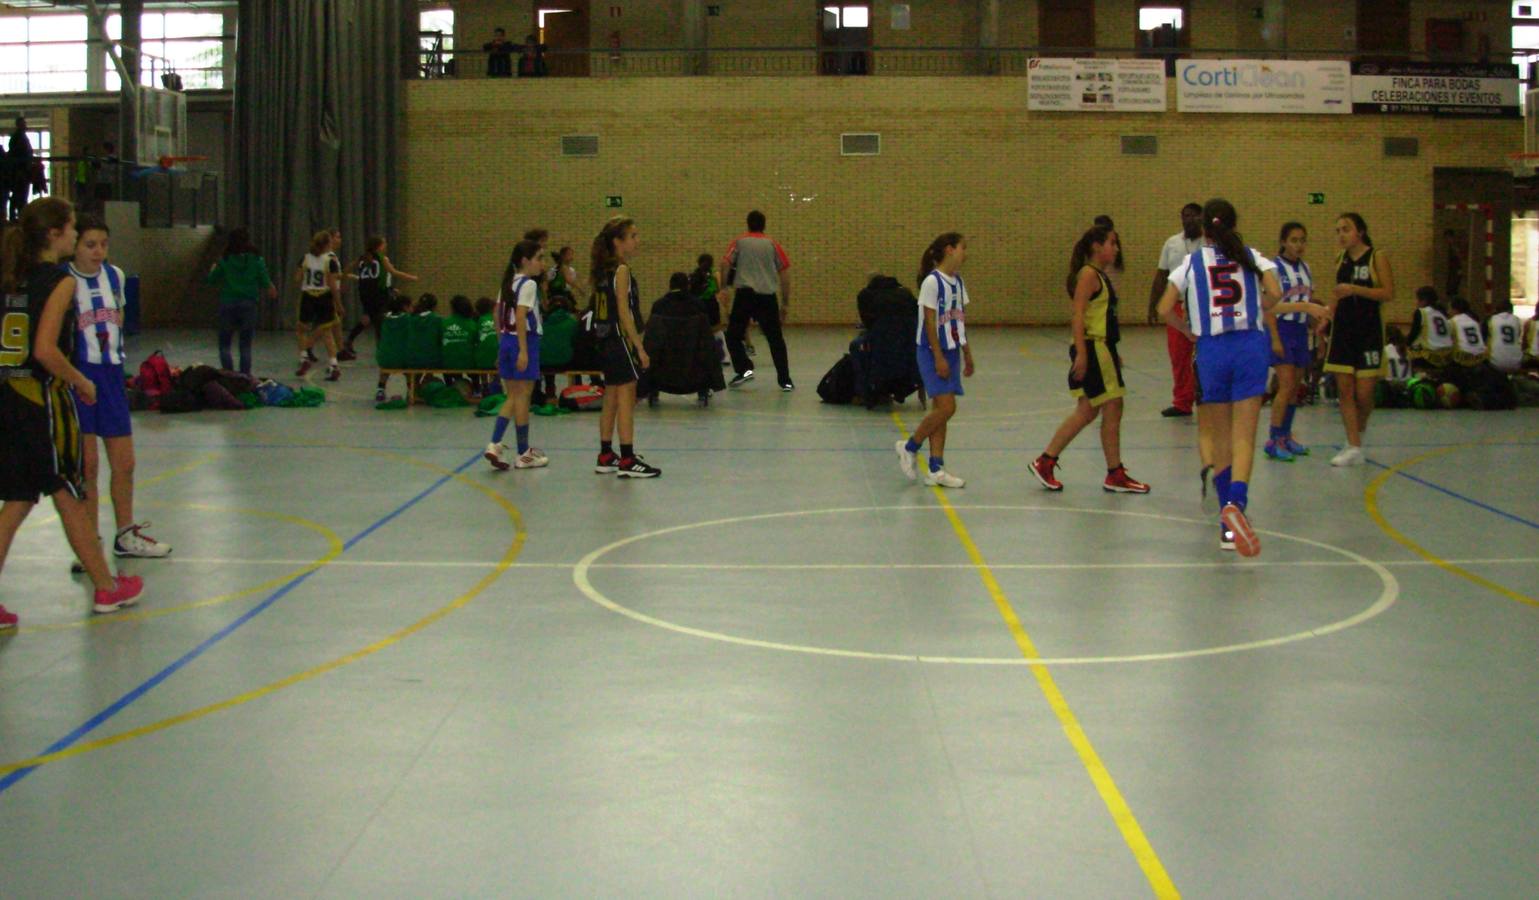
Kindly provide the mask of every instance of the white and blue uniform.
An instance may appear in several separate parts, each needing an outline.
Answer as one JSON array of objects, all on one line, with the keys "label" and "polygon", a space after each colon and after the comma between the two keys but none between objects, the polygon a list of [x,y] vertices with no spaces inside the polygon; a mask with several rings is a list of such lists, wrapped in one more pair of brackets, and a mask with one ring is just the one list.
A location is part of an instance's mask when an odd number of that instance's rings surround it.
[{"label": "white and blue uniform", "polygon": [[[962,395],[962,347],[967,344],[965,328],[965,307],[970,301],[961,276],[948,276],[938,270],[932,270],[921,282],[918,298],[920,316],[916,340],[916,358],[926,393],[931,397],[947,394]],[[930,345],[924,321],[924,309],[934,310],[941,350],[950,370],[948,378],[941,379],[936,372],[934,350]]]},{"label": "white and blue uniform", "polygon": [[[1308,313],[1285,313],[1278,317],[1278,329],[1284,354],[1273,356],[1273,365],[1290,365],[1307,369],[1312,363],[1309,344]],[[1301,259],[1293,263],[1279,255],[1274,261],[1282,290],[1281,303],[1312,301],[1312,274],[1307,264]]]},{"label": "white and blue uniform", "polygon": [[95,274],[86,275],[70,263],[68,271],[75,281],[76,329],[74,365],[96,385],[97,401],[94,405],[77,400],[76,405],[82,433],[106,438],[131,436],[131,425],[125,385],[123,337],[122,333],[125,277],[122,269],[107,263]]},{"label": "white and blue uniform", "polygon": [[[538,303],[538,282],[529,276],[517,275],[508,292],[512,301],[499,300],[494,314],[499,334],[498,369],[501,379],[537,381],[540,376],[540,342],[543,331],[543,320]],[[519,307],[525,309],[526,323],[525,342],[528,354],[528,366],[522,370],[518,369],[519,350],[516,325],[516,311]]]},{"label": "white and blue uniform", "polygon": [[1191,331],[1197,335],[1197,371],[1202,403],[1232,403],[1265,394],[1271,357],[1270,340],[1266,331],[1262,299],[1262,273],[1276,269],[1275,263],[1255,250],[1247,248],[1259,272],[1226,258],[1216,246],[1205,246],[1189,255],[1170,275],[1169,282],[1182,294]]}]

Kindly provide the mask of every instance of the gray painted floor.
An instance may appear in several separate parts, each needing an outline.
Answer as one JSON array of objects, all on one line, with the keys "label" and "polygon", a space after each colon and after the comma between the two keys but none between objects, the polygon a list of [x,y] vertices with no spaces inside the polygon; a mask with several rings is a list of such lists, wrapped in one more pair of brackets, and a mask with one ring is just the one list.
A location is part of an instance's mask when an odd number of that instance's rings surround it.
[{"label": "gray painted floor", "polygon": [[[1064,455],[1063,494],[1043,493],[1024,470],[1067,408],[1063,331],[977,330],[978,369],[951,429],[949,467],[969,483],[944,499],[900,477],[891,447],[900,431],[887,413],[820,406],[814,387],[848,335],[827,329],[792,332],[795,395],[781,395],[767,376],[699,411],[684,397],[638,413],[640,446],[665,477],[630,483],[591,474],[597,415],[534,419],[550,469],[494,473],[478,458],[491,424],[464,411],[373,411],[371,369],[353,366],[324,409],[138,417],[142,518],[177,549],[171,561],[129,563],[149,584],[143,612],[92,621],[48,509],[25,526],[0,582],[0,599],[23,617],[23,631],[0,642],[0,896],[1141,896],[1164,882],[1190,897],[1498,897],[1539,893],[1539,565],[1536,413],[1384,412],[1372,421],[1368,468],[1332,470],[1327,446],[1340,438],[1333,407],[1303,409],[1296,431],[1321,449],[1291,466],[1258,460],[1251,507],[1266,548],[1256,563],[1217,552],[1212,516],[1199,509],[1193,423],[1159,418],[1169,394],[1162,335],[1136,330],[1124,347],[1131,390],[1124,442],[1131,473],[1155,486],[1150,497],[1104,495],[1098,440],[1089,432]],[[166,347],[177,364],[213,356],[204,334],[142,335],[135,351]],[[264,335],[260,368],[289,374],[289,344]],[[13,766],[52,748],[66,753],[30,770]],[[1384,527],[1453,566],[1434,566]],[[1029,668],[1023,645],[1058,663]]]}]

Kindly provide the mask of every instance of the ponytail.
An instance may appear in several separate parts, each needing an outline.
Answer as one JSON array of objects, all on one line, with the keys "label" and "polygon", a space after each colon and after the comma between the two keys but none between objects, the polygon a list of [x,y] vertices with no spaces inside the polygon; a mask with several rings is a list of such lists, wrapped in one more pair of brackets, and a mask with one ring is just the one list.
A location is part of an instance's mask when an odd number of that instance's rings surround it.
[{"label": "ponytail", "polygon": [[540,251],[538,241],[525,238],[516,245],[511,253],[500,284],[498,298],[504,305],[514,303],[518,300],[512,293],[511,285],[519,270],[526,261],[539,255]]},{"label": "ponytail", "polygon": [[1249,249],[1245,245],[1241,236],[1236,230],[1237,214],[1233,206],[1226,200],[1216,198],[1209,201],[1203,208],[1203,233],[1227,259],[1240,265],[1247,271],[1260,275],[1260,269]]},{"label": "ponytail", "polygon": [[26,278],[31,269],[40,262],[42,254],[47,250],[50,232],[67,228],[73,215],[73,208],[70,203],[57,197],[45,196],[32,201],[23,210],[19,221],[8,226],[0,240],[0,288],[6,291],[15,291]]},{"label": "ponytail", "polygon": [[936,267],[944,258],[946,248],[960,244],[963,239],[963,235],[957,232],[947,232],[936,237],[924,252],[921,258],[918,275],[915,283],[921,283]]},{"label": "ponytail", "polygon": [[1115,232],[1110,226],[1097,225],[1084,232],[1073,248],[1066,285],[1070,298],[1074,295],[1080,270],[1088,263],[1095,245],[1104,245]]},{"label": "ponytail", "polygon": [[600,291],[607,275],[612,273],[619,267],[620,261],[614,249],[614,240],[623,239],[627,232],[634,224],[634,220],[624,216],[616,216],[607,221],[593,240],[590,255],[590,282],[595,298]]}]

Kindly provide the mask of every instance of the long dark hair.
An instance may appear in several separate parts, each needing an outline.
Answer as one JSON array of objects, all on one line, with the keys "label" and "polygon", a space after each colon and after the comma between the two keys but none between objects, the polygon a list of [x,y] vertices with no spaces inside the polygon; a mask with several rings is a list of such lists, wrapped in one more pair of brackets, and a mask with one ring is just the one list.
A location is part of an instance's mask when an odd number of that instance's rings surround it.
[{"label": "long dark hair", "polygon": [[947,232],[936,237],[923,253],[920,263],[916,283],[922,283],[926,276],[943,260],[946,248],[960,244],[964,239],[962,234],[957,232]]},{"label": "long dark hair", "polygon": [[1213,198],[1203,206],[1203,233],[1220,251],[1227,259],[1240,265],[1246,270],[1254,274],[1260,274],[1259,267],[1236,228],[1237,222],[1237,212],[1231,203],[1221,198]]},{"label": "long dark hair", "polygon": [[512,295],[511,288],[512,282],[525,261],[538,256],[540,252],[538,240],[526,239],[517,243],[512,251],[503,275],[499,289],[499,301],[505,303],[516,302],[517,298]]},{"label": "long dark hair", "polygon": [[3,238],[0,242],[0,285],[7,291],[15,291],[35,266],[40,263],[42,255],[48,248],[50,231],[67,228],[74,210],[70,203],[57,197],[45,196],[32,201],[23,210],[19,221],[6,228]]},{"label": "long dark hair", "polygon": [[1098,224],[1087,230],[1076,243],[1072,251],[1066,286],[1071,299],[1074,294],[1080,270],[1087,265],[1092,254],[1094,245],[1104,245],[1115,233],[1111,227]]},{"label": "long dark hair", "polygon": [[[1095,217],[1093,221],[1093,225],[1098,226],[1104,226],[1107,230],[1116,231],[1115,225],[1112,219],[1109,215],[1102,214]],[[1124,254],[1124,248],[1121,246],[1120,235],[1117,255],[1113,264],[1113,268],[1120,273],[1125,271]]]},{"label": "long dark hair", "polygon": [[1307,238],[1307,229],[1303,224],[1296,221],[1289,221],[1281,227],[1278,240],[1279,248],[1279,256],[1283,256],[1285,252],[1285,245],[1288,238],[1293,231],[1297,230],[1305,232]]},{"label": "long dark hair", "polygon": [[1368,230],[1368,226],[1362,216],[1355,212],[1344,212],[1338,216],[1338,220],[1342,219],[1346,219],[1352,222],[1359,233],[1363,244],[1369,247],[1373,246]]},{"label": "long dark hair", "polygon": [[613,273],[620,266],[620,261],[614,249],[614,241],[624,237],[628,229],[634,225],[634,220],[625,216],[616,216],[607,221],[593,241],[590,256],[590,282],[595,293],[601,290],[606,275]]},{"label": "long dark hair", "polygon": [[367,260],[379,259],[379,251],[386,243],[386,239],[382,236],[372,236],[367,241],[363,252],[358,259],[356,263],[361,263]]}]

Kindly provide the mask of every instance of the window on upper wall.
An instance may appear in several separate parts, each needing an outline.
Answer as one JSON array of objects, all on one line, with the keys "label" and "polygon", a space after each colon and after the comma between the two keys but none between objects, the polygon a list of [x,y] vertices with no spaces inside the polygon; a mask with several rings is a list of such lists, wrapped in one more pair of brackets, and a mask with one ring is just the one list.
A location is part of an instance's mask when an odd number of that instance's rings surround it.
[{"label": "window on upper wall", "polygon": [[1136,45],[1145,57],[1164,57],[1168,74],[1174,74],[1174,62],[1178,54],[1173,51],[1189,47],[1191,29],[1189,4],[1185,2],[1170,2],[1140,2],[1137,9]]},{"label": "window on upper wall", "polygon": [[454,38],[455,14],[452,8],[423,9],[419,15],[419,69],[423,78],[436,78],[454,75]]},{"label": "window on upper wall", "polygon": [[85,91],[87,86],[86,20],[84,15],[65,15],[0,16],[0,94]]},{"label": "window on upper wall", "polygon": [[[222,89],[224,85],[224,15],[219,13],[179,12],[147,12],[141,16],[141,84],[161,87],[160,76],[168,70],[180,75],[183,89]],[[122,20],[120,14],[107,17],[107,37],[113,41],[122,40]],[[105,86],[108,91],[119,91],[121,82],[115,66],[108,59]]]}]

